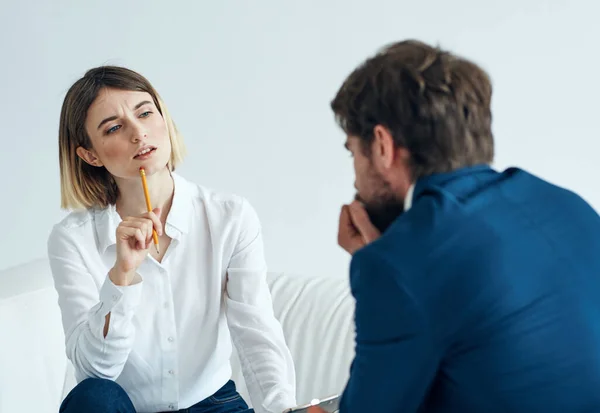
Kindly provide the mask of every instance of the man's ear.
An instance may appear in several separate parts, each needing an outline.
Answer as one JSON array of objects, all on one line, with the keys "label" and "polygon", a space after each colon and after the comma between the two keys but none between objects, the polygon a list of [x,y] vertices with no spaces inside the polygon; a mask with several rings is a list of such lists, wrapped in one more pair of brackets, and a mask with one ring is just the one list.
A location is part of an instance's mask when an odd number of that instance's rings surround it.
[{"label": "man's ear", "polygon": [[396,146],[391,132],[388,128],[381,125],[376,125],[374,128],[374,136],[372,148],[372,158],[380,172],[388,171],[395,166],[400,165],[405,166],[410,158],[410,155],[407,149]]},{"label": "man's ear", "polygon": [[396,149],[392,135],[388,128],[381,125],[376,125],[373,130],[374,136],[372,148],[372,157],[379,168],[386,170],[392,167],[396,159]]},{"label": "man's ear", "polygon": [[104,165],[96,155],[93,150],[89,150],[84,148],[80,146],[76,150],[77,155],[83,160],[90,165],[98,167],[100,167]]}]

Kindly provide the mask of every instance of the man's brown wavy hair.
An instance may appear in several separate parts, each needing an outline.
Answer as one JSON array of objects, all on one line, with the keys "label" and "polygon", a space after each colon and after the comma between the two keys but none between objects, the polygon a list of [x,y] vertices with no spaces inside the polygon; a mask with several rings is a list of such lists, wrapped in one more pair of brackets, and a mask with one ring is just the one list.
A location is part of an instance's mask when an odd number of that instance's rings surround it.
[{"label": "man's brown wavy hair", "polygon": [[331,103],[331,107],[340,126],[347,134],[361,139],[363,152],[369,156],[375,125],[382,125],[390,131],[397,147],[406,148],[411,156],[410,166],[413,179],[436,173],[442,173],[469,166],[492,163],[494,155],[494,142],[491,127],[491,104],[492,86],[488,74],[474,63],[437,48],[415,40],[408,40],[389,45],[355,69],[344,82]]}]

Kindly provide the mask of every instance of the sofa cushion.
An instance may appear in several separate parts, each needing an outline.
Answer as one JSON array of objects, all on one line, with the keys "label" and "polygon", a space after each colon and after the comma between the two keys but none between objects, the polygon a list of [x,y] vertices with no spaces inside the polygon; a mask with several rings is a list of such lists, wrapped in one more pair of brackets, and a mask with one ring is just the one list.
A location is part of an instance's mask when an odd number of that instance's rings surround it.
[{"label": "sofa cushion", "polygon": [[[320,398],[342,392],[348,379],[350,366],[354,353],[354,301],[350,293],[347,277],[312,277],[288,274],[270,273],[268,279],[272,295],[275,315],[281,323],[287,343],[295,363],[297,383],[297,404],[309,403],[313,398]],[[233,377],[242,396],[249,401],[240,368],[235,349],[232,359]]]},{"label": "sofa cushion", "polygon": [[0,412],[13,412],[24,411],[57,413],[62,398],[67,364],[60,312],[57,302],[57,295],[52,284],[52,280],[46,260],[40,260],[6,270],[0,271],[0,327],[2,334],[0,347]]}]

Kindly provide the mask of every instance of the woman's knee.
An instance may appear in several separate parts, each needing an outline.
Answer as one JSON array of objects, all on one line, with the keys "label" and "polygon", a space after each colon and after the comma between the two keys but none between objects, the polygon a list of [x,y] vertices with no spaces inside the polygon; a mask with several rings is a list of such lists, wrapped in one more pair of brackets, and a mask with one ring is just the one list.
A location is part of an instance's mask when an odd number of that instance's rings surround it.
[{"label": "woman's knee", "polygon": [[115,382],[111,380],[96,378],[88,378],[76,385],[67,396],[63,402],[60,409],[60,413],[67,413],[84,411],[91,413],[135,413],[132,403],[128,396],[121,386]]}]

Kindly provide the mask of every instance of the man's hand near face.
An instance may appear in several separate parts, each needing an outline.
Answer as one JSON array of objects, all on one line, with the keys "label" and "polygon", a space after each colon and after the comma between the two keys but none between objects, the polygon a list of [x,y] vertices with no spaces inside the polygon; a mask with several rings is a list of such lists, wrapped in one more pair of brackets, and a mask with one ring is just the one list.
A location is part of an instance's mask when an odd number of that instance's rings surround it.
[{"label": "man's hand near face", "polygon": [[352,255],[358,250],[380,237],[380,232],[371,222],[365,209],[360,202],[355,201],[348,205],[343,205],[340,215],[338,233],[338,243],[341,247]]}]

